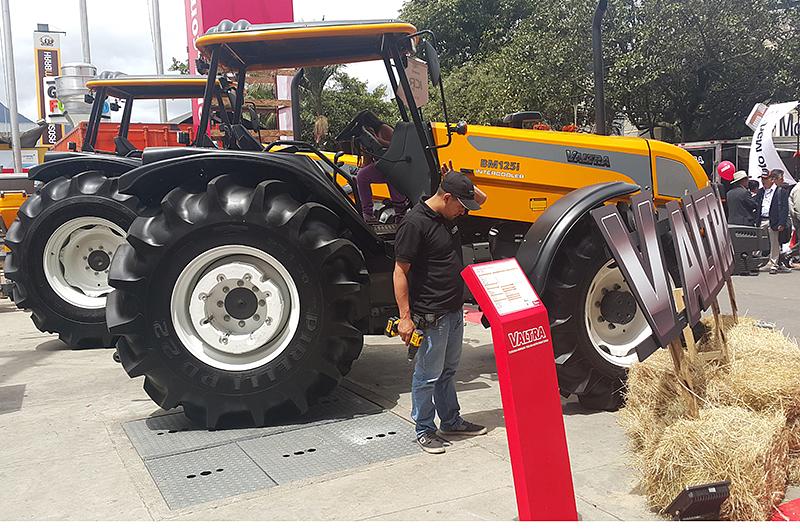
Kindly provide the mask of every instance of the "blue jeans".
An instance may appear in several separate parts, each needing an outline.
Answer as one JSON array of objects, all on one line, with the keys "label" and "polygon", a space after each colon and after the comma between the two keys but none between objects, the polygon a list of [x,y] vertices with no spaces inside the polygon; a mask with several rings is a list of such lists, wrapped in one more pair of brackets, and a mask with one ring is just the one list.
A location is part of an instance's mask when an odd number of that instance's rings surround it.
[{"label": "blue jeans", "polygon": [[416,425],[416,433],[418,437],[427,432],[436,432],[436,426],[434,422],[435,414],[439,414],[441,429],[446,430],[460,426],[463,421],[459,414],[460,409],[456,394],[454,377],[460,360],[463,338],[463,311],[456,311],[445,314],[434,325],[424,329],[424,340],[416,355],[416,362],[412,379],[412,417]]}]

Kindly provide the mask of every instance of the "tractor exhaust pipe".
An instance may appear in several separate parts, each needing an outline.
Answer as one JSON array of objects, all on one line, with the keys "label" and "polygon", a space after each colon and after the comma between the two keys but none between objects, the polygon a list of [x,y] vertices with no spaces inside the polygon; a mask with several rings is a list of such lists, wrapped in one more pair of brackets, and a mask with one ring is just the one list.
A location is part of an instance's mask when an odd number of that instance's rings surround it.
[{"label": "tractor exhaust pipe", "polygon": [[607,8],[608,0],[599,0],[593,19],[592,35],[595,94],[596,120],[596,133],[602,135],[607,135],[605,107],[604,84],[603,45],[602,44],[602,21]]},{"label": "tractor exhaust pipe", "polygon": [[292,115],[293,133],[293,139],[299,142],[301,133],[300,112],[300,106],[299,85],[302,81],[304,77],[304,69],[300,68],[293,77],[291,82],[290,91]]}]

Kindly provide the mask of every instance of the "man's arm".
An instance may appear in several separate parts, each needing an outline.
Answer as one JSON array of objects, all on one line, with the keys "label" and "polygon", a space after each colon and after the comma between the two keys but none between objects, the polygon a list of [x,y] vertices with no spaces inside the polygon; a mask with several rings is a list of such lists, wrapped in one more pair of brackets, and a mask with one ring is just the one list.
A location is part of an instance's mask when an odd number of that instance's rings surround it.
[{"label": "man's arm", "polygon": [[476,186],[473,185],[475,194],[475,200],[478,204],[479,205],[483,205],[483,203],[485,203],[487,199],[487,195],[481,190]]},{"label": "man's arm", "polygon": [[409,287],[408,276],[412,264],[396,260],[393,275],[394,292],[399,311],[400,322],[398,324],[398,331],[403,341],[408,344],[414,329],[414,324],[411,318],[411,314],[409,300]]}]

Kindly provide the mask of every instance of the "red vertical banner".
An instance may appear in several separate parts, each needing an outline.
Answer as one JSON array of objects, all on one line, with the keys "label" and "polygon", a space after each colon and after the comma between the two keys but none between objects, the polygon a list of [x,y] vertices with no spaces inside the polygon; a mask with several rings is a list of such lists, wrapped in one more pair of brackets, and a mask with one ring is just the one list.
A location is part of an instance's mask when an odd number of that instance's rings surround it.
[{"label": "red vertical banner", "polygon": [[[276,23],[293,21],[293,0],[185,0],[187,38],[189,57],[189,73],[197,74],[196,63],[199,53],[195,45],[195,40],[221,21],[227,19],[235,22],[241,19],[246,20],[252,24]],[[202,109],[202,98],[192,101],[193,123],[197,126]]]},{"label": "red vertical banner", "polygon": [[[50,99],[45,92],[45,77],[52,77],[60,75],[61,58],[60,53],[60,34],[56,32],[46,32],[34,31],[34,49],[37,103],[38,109],[38,115],[40,119],[46,119],[50,109],[46,108],[45,103]],[[46,128],[41,138],[41,145],[49,146],[57,143],[63,136],[63,125],[52,123],[48,123]]]}]

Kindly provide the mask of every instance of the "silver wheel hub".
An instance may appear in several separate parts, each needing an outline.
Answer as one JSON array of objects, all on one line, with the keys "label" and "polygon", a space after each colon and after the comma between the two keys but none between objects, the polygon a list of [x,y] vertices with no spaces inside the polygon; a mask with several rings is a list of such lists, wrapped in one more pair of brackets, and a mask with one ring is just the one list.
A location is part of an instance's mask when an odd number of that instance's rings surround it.
[{"label": "silver wheel hub", "polygon": [[607,361],[615,365],[626,368],[635,363],[638,359],[635,348],[652,333],[643,313],[638,307],[622,274],[613,259],[601,267],[590,284],[585,301],[585,323],[589,337],[598,353]]},{"label": "silver wheel hub", "polygon": [[273,256],[257,248],[240,245],[228,245],[203,252],[188,264],[180,274],[173,290],[171,302],[171,315],[178,336],[190,353],[205,363],[226,370],[248,370],[265,364],[281,353],[293,337],[299,323],[299,294],[288,270]]},{"label": "silver wheel hub", "polygon": [[88,309],[100,309],[105,307],[106,296],[112,289],[108,284],[108,271],[113,253],[124,240],[125,230],[109,220],[97,217],[82,217],[70,220],[56,229],[45,244],[43,255],[43,265],[45,276],[50,286],[59,297],[73,305]]}]

